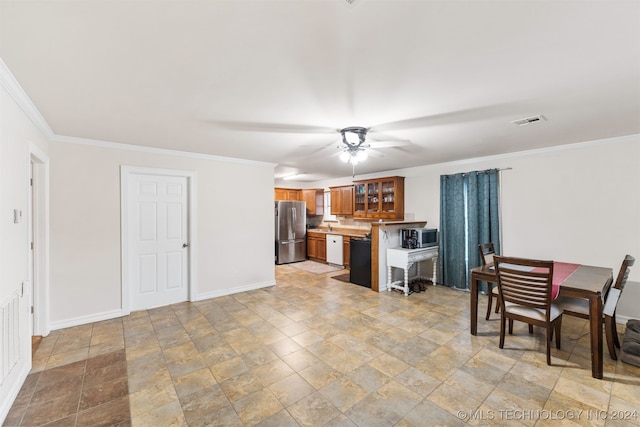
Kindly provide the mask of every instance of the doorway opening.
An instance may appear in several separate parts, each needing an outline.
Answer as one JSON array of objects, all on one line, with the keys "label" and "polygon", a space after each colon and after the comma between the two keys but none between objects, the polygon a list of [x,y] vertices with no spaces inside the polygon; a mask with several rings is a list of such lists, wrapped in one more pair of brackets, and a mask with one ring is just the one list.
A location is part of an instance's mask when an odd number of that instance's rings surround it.
[{"label": "doorway opening", "polygon": [[47,336],[50,332],[48,322],[49,292],[49,160],[47,155],[34,144],[30,144],[28,188],[29,188],[27,217],[28,223],[29,255],[29,276],[25,289],[29,298],[29,330],[32,337],[32,352],[34,353],[43,336]]}]

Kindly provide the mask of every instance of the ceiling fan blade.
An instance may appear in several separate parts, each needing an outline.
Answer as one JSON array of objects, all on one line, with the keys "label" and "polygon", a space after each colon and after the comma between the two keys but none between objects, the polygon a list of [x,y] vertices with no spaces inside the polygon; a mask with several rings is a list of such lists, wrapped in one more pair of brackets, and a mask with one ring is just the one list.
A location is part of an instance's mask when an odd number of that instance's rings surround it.
[{"label": "ceiling fan blade", "polygon": [[[372,157],[380,158],[385,156],[383,153],[377,150],[369,148],[366,148],[366,153]],[[344,150],[339,150],[327,156],[330,158],[339,156]]]},{"label": "ceiling fan blade", "polygon": [[373,149],[367,149],[368,154],[372,157],[379,158],[385,157],[385,155],[381,152],[377,150]]},{"label": "ceiling fan blade", "polygon": [[249,122],[237,121],[226,121],[212,120],[208,122],[218,127],[231,130],[253,132],[293,133],[306,134],[310,133],[327,134],[338,133],[339,129],[334,128],[296,124],[274,123]]},{"label": "ceiling fan blade", "polygon": [[393,147],[408,146],[413,144],[410,140],[374,140],[372,139],[367,141],[371,148],[389,148]]},{"label": "ceiling fan blade", "polygon": [[371,128],[368,133],[368,136],[370,139],[383,141],[407,141],[406,139],[400,138],[384,133],[381,132],[374,128]]},{"label": "ceiling fan blade", "polygon": [[335,144],[331,144],[322,146],[318,147],[318,146],[313,147],[307,146],[306,148],[312,149],[308,152],[308,155],[312,155],[314,156],[322,153],[326,153],[329,157],[333,156],[335,151],[335,154],[339,154],[343,151],[338,151]]},{"label": "ceiling fan blade", "polygon": [[486,119],[507,116],[511,113],[517,105],[506,103],[502,104],[488,105],[464,110],[452,111],[420,117],[380,124],[375,126],[370,129],[372,131],[388,131],[426,127],[431,126],[446,125],[464,122],[471,122]]}]

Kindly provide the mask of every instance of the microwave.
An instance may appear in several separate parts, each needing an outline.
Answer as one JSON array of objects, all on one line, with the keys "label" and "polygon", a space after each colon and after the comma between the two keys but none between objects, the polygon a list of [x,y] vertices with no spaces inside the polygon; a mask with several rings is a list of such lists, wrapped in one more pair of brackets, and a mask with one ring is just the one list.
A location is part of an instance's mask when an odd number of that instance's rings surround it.
[{"label": "microwave", "polygon": [[429,247],[438,245],[438,234],[437,229],[412,228],[401,229],[402,248],[412,249]]}]

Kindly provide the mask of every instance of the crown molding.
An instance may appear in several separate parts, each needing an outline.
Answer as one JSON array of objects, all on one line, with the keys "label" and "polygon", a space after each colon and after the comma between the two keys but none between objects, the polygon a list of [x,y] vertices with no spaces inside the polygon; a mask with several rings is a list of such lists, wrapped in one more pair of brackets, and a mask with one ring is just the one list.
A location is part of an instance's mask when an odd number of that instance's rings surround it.
[{"label": "crown molding", "polygon": [[74,144],[109,149],[114,149],[127,151],[142,152],[146,153],[179,157],[234,163],[271,168],[275,168],[278,164],[266,162],[244,159],[213,155],[201,153],[144,146],[129,144],[111,142],[91,139],[66,136],[54,135],[48,139],[52,142]]},{"label": "crown molding", "polygon": [[475,158],[464,159],[430,165],[427,166],[460,165],[476,163],[482,161],[490,161],[507,159],[549,153],[572,150],[618,143],[640,142],[640,134],[632,134],[622,136],[579,142],[533,149],[512,152]]},{"label": "crown molding", "polygon": [[[451,166],[470,165],[495,161],[501,161],[535,155],[582,149],[602,146],[619,143],[640,143],[640,133],[621,136],[567,144],[542,148],[526,150],[487,156],[464,159],[391,170],[360,175],[360,179],[370,179],[394,175],[415,176],[418,171]],[[313,182],[304,182],[311,187],[336,186],[353,181],[351,176],[327,179]],[[323,185],[328,182],[330,185]]]},{"label": "crown molding", "polygon": [[272,168],[276,167],[277,163],[272,163],[235,158],[191,152],[128,144],[59,135],[55,134],[37,108],[30,99],[24,90],[4,62],[0,57],[0,84],[8,93],[11,97],[25,113],[40,131],[50,142],[63,143],[69,143],[111,149],[141,152],[164,155],[199,159],[210,160],[231,163],[235,163]]},{"label": "crown molding", "polygon": [[[249,165],[275,168],[278,163],[272,163],[183,151],[97,140],[67,136],[55,135],[44,118],[25,92],[1,58],[0,59],[0,84],[9,94],[42,133],[50,142],[68,143],[105,148],[190,158],[245,164]],[[640,141],[640,133],[622,136],[569,144],[522,151],[518,151],[496,155],[445,162],[417,167],[435,167],[445,165],[461,165],[475,163],[479,161],[496,160],[515,158],[533,154],[537,154],[562,151],[614,143],[618,143]],[[378,173],[368,175],[378,175]]]},{"label": "crown molding", "polygon": [[23,89],[4,62],[0,57],[0,84],[8,93],[31,120],[44,136],[50,139],[55,135],[44,118]]}]

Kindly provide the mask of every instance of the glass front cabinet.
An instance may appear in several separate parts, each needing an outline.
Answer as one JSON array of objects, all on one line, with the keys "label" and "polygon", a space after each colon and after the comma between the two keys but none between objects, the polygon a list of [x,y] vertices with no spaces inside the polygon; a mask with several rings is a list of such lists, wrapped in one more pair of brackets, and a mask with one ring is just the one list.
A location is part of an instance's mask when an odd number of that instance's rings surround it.
[{"label": "glass front cabinet", "polygon": [[380,219],[393,220],[404,220],[404,177],[397,177],[380,178],[361,181],[354,181],[354,218]]}]

